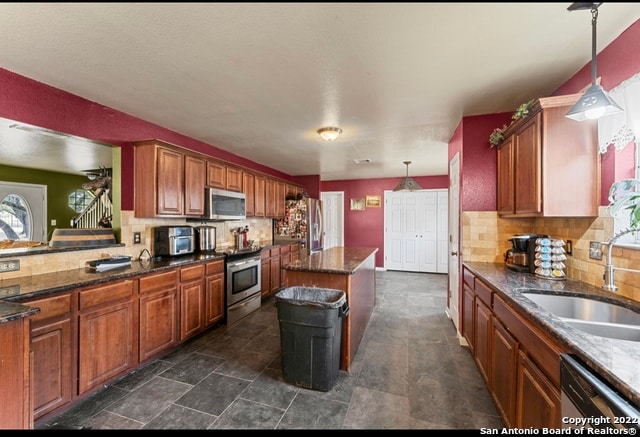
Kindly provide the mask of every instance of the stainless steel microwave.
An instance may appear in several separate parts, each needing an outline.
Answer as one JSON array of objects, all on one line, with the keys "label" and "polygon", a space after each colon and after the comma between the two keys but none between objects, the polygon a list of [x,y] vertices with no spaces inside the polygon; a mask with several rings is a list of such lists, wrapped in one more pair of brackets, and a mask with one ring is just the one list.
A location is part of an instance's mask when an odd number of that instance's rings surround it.
[{"label": "stainless steel microwave", "polygon": [[241,220],[246,219],[246,198],[244,193],[212,188],[207,188],[205,194],[205,219],[212,220]]}]

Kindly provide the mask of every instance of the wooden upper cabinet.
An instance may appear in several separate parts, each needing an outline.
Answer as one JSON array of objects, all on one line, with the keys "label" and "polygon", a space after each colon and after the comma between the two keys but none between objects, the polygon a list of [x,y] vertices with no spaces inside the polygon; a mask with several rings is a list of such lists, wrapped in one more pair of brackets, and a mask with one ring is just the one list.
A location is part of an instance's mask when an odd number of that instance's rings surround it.
[{"label": "wooden upper cabinet", "polygon": [[255,175],[255,192],[254,217],[265,217],[266,211],[266,177],[261,175]]},{"label": "wooden upper cabinet", "polygon": [[207,186],[215,188],[223,189],[240,192],[243,191],[243,172],[241,168],[232,166],[228,166],[222,162],[213,160],[209,160],[207,163]]},{"label": "wooden upper cabinet", "polygon": [[276,186],[276,207],[275,211],[276,213],[276,217],[284,217],[285,213],[285,209],[286,187],[286,183],[279,181]]},{"label": "wooden upper cabinet", "polygon": [[184,175],[184,192],[185,200],[184,211],[186,216],[201,216],[205,214],[205,193],[206,167],[206,160],[192,156],[186,155],[184,165],[185,170]]},{"label": "wooden upper cabinet", "polygon": [[207,186],[222,189],[226,189],[227,183],[226,177],[227,177],[226,165],[223,163],[215,161],[207,161]]},{"label": "wooden upper cabinet", "polygon": [[178,147],[158,141],[153,140],[134,143],[134,149],[135,217],[177,217],[200,216],[204,214],[205,181],[206,173],[205,160],[197,156],[182,152]]},{"label": "wooden upper cabinet", "polygon": [[497,184],[497,201],[499,214],[511,214],[515,211],[514,202],[515,201],[514,188],[515,179],[513,173],[513,159],[515,146],[514,145],[514,137],[510,136],[497,148],[497,173],[498,177]]},{"label": "wooden upper cabinet", "polygon": [[270,218],[277,217],[277,182],[275,179],[267,178],[265,186],[265,216]]},{"label": "wooden upper cabinet", "polygon": [[506,139],[498,148],[497,195],[497,210],[501,217],[597,217],[600,191],[600,160],[597,141],[597,125],[596,120],[577,122],[564,116],[581,95],[574,94],[537,99],[529,109],[529,114],[513,123],[504,132]]},{"label": "wooden upper cabinet", "polygon": [[226,189],[233,191],[242,192],[243,190],[243,172],[240,168],[228,166],[226,169],[227,173],[227,182]]},{"label": "wooden upper cabinet", "polygon": [[285,200],[288,199],[296,199],[298,194],[303,191],[302,187],[295,185],[287,183],[286,185]]},{"label": "wooden upper cabinet", "polygon": [[155,141],[147,141],[134,144],[134,155],[135,213],[136,217],[179,216],[184,215],[184,155],[176,150],[163,147]]},{"label": "wooden upper cabinet", "polygon": [[245,195],[245,211],[247,217],[253,217],[255,214],[255,175],[252,173],[244,171],[243,174],[243,191]]}]

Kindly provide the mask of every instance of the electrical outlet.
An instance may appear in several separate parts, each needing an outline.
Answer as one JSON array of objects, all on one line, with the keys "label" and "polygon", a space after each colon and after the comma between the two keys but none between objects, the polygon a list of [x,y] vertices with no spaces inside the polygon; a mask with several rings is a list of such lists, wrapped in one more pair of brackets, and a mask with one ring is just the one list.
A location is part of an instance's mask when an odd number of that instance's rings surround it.
[{"label": "electrical outlet", "polygon": [[0,273],[12,271],[16,271],[20,270],[20,261],[18,260],[3,260],[5,261],[0,261]]},{"label": "electrical outlet", "polygon": [[602,242],[590,241],[589,252],[589,258],[598,260],[602,260]]},{"label": "electrical outlet", "polygon": [[139,232],[134,232],[133,235],[133,244],[140,244],[141,242],[141,233]]}]

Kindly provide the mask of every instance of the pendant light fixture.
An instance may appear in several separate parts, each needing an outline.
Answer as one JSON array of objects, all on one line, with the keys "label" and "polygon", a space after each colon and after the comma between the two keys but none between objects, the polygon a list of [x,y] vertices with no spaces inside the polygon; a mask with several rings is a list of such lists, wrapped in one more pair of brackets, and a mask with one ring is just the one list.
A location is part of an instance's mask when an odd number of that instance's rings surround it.
[{"label": "pendant light fixture", "polygon": [[402,191],[412,191],[423,190],[413,179],[408,176],[408,167],[411,161],[405,161],[403,162],[406,166],[406,177],[394,188],[393,192]]},{"label": "pendant light fixture", "polygon": [[577,121],[581,121],[600,118],[602,116],[613,114],[622,111],[622,108],[614,102],[605,90],[600,85],[596,84],[596,79],[597,75],[596,70],[596,27],[598,12],[598,8],[602,3],[572,3],[568,9],[569,11],[590,9],[592,16],[592,54],[591,69],[592,81],[591,85],[565,116]]},{"label": "pendant light fixture", "polygon": [[338,136],[342,133],[342,129],[341,129],[337,127],[325,127],[320,129],[316,132],[320,135],[320,137],[327,141],[333,141],[338,138]]}]

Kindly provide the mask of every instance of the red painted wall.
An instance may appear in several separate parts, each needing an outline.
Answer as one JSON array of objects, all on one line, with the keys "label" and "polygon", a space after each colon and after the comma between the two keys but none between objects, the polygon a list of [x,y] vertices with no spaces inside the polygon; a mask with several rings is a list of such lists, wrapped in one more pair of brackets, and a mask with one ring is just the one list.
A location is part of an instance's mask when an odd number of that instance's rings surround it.
[{"label": "red painted wall", "polygon": [[495,211],[497,207],[496,195],[497,155],[496,149],[491,147],[489,141],[489,136],[494,129],[510,122],[512,113],[501,113],[485,115],[464,117],[462,123],[462,141],[463,145],[461,158],[461,181],[460,202],[462,211]]},{"label": "red painted wall", "polygon": [[[363,210],[350,210],[351,199],[364,199],[368,195],[379,195],[384,202],[384,190],[392,190],[403,178],[383,178],[379,179],[353,180],[327,181],[322,182],[322,191],[344,191],[344,246],[349,247],[375,247],[379,249],[376,255],[376,267],[384,267],[384,206],[378,207],[368,207]],[[412,177],[423,189],[440,189],[448,187],[448,175],[432,176]]]}]

